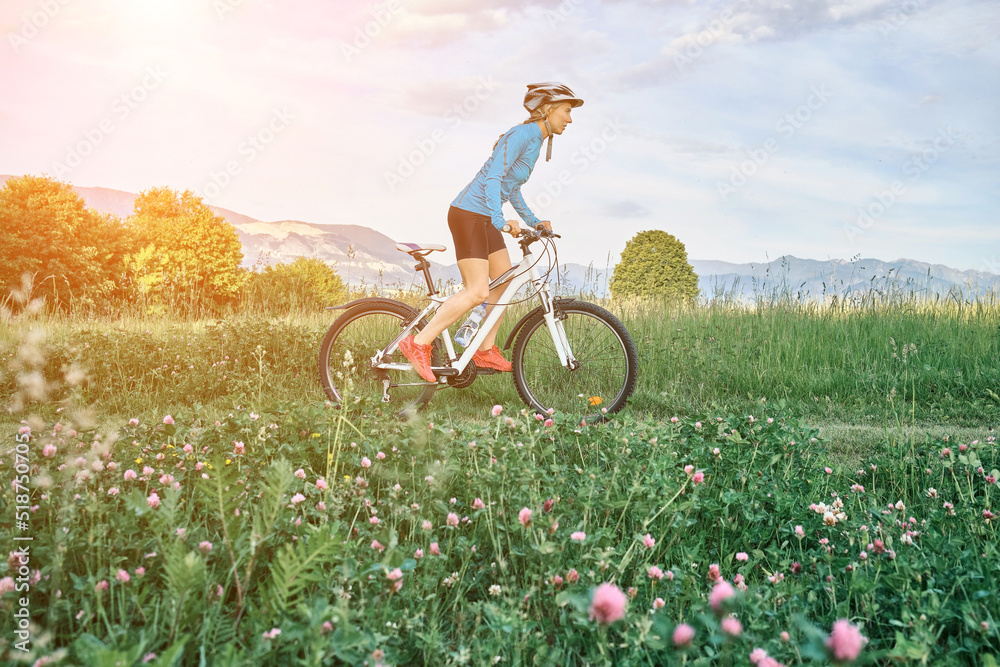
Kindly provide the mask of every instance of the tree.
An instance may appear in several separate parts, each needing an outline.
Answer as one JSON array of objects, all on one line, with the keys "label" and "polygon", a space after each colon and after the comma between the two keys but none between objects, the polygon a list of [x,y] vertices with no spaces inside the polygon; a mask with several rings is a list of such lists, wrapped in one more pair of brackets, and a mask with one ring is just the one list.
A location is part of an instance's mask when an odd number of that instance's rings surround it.
[{"label": "tree", "polygon": [[339,275],[329,264],[318,258],[299,257],[293,263],[272,265],[259,272],[251,273],[246,284],[246,297],[245,304],[256,309],[260,308],[272,312],[287,312],[295,310],[315,311],[342,301],[347,296],[347,288]]},{"label": "tree", "polygon": [[673,301],[693,302],[699,294],[698,277],[688,262],[685,246],[671,234],[658,230],[640,232],[628,242],[621,255],[621,260],[614,269],[609,288],[615,296],[665,297]]},{"label": "tree", "polygon": [[199,197],[189,191],[180,194],[163,186],[145,191],[135,199],[133,213],[125,222],[135,235],[136,244],[127,261],[141,294],[152,307],[161,307],[183,305],[191,312],[205,305],[217,305],[231,300],[239,291],[244,275],[240,268],[243,256],[241,243],[234,227],[223,218],[214,214]]},{"label": "tree", "polygon": [[75,193],[70,185],[45,176],[25,176],[9,178],[0,192],[0,288],[5,296],[10,289],[20,286],[23,274],[28,274],[33,284],[33,297],[42,296],[58,306],[66,306],[73,302],[94,302],[99,299],[111,299],[121,291],[124,257],[131,241],[123,225],[115,216],[101,214],[87,207],[83,199]]}]

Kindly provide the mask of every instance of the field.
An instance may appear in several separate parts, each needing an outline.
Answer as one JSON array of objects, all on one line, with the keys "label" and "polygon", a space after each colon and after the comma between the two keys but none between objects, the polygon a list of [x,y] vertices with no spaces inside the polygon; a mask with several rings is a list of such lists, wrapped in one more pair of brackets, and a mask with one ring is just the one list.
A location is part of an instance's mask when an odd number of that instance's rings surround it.
[{"label": "field", "polygon": [[550,424],[525,410],[508,377],[486,377],[464,390],[443,389],[416,419],[402,423],[366,400],[344,410],[327,405],[315,377],[315,357],[327,314],[186,321],[129,316],[109,321],[26,313],[6,319],[0,332],[0,395],[9,396],[12,410],[0,418],[6,440],[0,458],[29,491],[6,485],[0,497],[0,524],[31,551],[0,566],[4,660],[43,664],[473,664],[775,664],[848,662],[861,647],[858,664],[993,664],[1000,651],[996,525],[997,461],[994,430],[1000,421],[1000,304],[990,301],[897,301],[826,305],[784,301],[744,305],[722,302],[686,309],[640,302],[604,303],[627,324],[640,350],[640,383],[627,409],[606,424],[582,425],[571,415],[554,415]]}]

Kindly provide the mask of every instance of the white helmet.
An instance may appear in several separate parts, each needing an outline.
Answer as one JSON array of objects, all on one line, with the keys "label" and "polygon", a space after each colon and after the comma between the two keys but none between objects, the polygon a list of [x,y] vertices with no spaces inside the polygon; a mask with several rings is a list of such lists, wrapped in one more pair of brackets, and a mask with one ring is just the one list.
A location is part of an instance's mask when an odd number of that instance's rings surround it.
[{"label": "white helmet", "polygon": [[[532,116],[527,122],[533,122],[539,119],[534,115],[543,105],[562,102],[569,102],[573,108],[582,106],[584,101],[576,96],[568,86],[555,82],[547,82],[543,83],[527,84],[528,91],[525,95],[523,105]],[[550,160],[551,156],[553,135],[547,117],[543,119],[548,135],[548,143],[546,151],[546,161]]]},{"label": "white helmet", "polygon": [[584,101],[576,97],[572,90],[566,85],[555,82],[548,82],[544,83],[527,84],[528,91],[525,95],[523,104],[528,113],[534,113],[537,109],[546,104],[568,101],[575,108],[583,105]]}]

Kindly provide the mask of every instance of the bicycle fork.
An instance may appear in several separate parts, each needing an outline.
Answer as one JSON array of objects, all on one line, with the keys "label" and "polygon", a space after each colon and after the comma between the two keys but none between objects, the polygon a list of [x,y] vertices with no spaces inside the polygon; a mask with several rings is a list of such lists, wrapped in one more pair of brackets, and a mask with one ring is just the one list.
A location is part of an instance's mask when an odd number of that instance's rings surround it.
[{"label": "bicycle fork", "polygon": [[572,371],[579,367],[579,362],[574,356],[563,325],[565,317],[561,310],[551,297],[546,284],[541,288],[543,308],[543,315],[558,355],[561,365]]}]

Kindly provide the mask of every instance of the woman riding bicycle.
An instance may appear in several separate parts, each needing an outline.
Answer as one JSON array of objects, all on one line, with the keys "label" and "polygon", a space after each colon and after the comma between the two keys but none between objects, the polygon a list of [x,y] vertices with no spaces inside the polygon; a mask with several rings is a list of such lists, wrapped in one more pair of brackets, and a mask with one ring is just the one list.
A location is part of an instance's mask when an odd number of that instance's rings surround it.
[{"label": "woman riding bicycle", "polygon": [[[400,342],[399,348],[418,374],[429,383],[437,380],[431,369],[431,345],[438,335],[476,305],[487,300],[487,316],[504,290],[504,284],[489,290],[490,280],[498,277],[512,267],[501,229],[516,237],[521,231],[517,220],[505,221],[500,207],[508,200],[529,227],[541,225],[551,230],[551,222],[538,220],[525,203],[519,189],[528,179],[539,155],[542,142],[548,137],[546,161],[550,160],[553,134],[561,134],[571,122],[571,109],[584,104],[567,86],[557,83],[529,84],[523,103],[530,117],[501,136],[494,146],[492,153],[476,176],[453,201],[448,213],[448,222],[453,238],[464,288],[445,301],[424,329]],[[502,355],[494,342],[501,322],[498,320],[472,358],[477,367],[511,372],[511,364]]]}]

